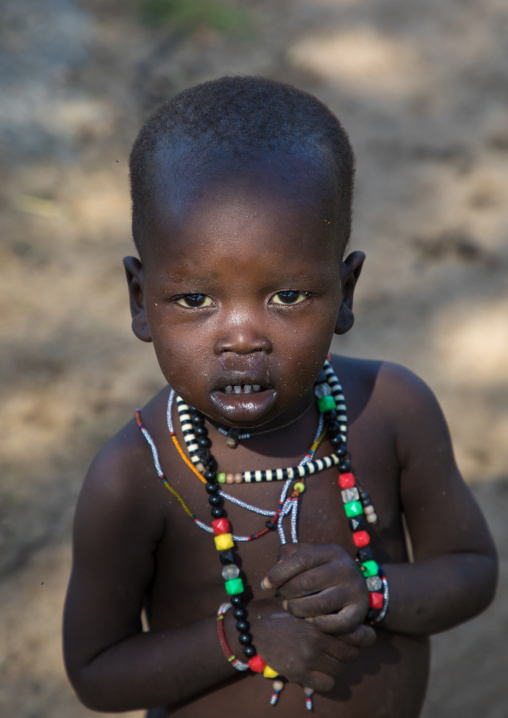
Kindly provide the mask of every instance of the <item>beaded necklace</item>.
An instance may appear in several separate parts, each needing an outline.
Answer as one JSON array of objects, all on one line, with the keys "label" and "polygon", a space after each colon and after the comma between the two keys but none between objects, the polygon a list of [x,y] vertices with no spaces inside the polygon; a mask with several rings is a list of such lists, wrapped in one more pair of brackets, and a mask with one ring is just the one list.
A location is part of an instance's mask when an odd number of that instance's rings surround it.
[{"label": "beaded necklace", "polygon": [[[155,444],[142,424],[140,414],[136,412],[138,425],[151,448],[156,470],[163,482],[198,526],[214,533],[214,541],[223,568],[222,573],[230,603],[221,605],[218,614],[219,639],[229,661],[239,670],[251,669],[269,678],[277,678],[278,674],[262,660],[252,642],[253,638],[249,631],[248,612],[243,600],[244,586],[234,550],[235,541],[257,539],[276,526],[270,519],[265,530],[250,537],[239,538],[233,535],[223,504],[224,498],[233,499],[221,491],[221,483],[285,480],[278,510],[270,514],[279,521],[282,513],[281,500],[285,503],[288,489],[293,479],[300,479],[336,465],[339,472],[338,483],[356,551],[356,559],[364,576],[369,594],[370,609],[366,619],[377,623],[385,617],[388,601],[388,586],[382,569],[373,559],[366,522],[375,523],[377,518],[368,493],[361,489],[352,471],[347,449],[347,418],[344,394],[330,362],[326,361],[315,385],[318,410],[327,423],[327,432],[335,453],[319,460],[307,455],[297,467],[249,472],[233,475],[233,480],[227,481],[227,474],[217,472],[217,463],[210,451],[211,444],[202,414],[186,404],[180,397],[175,397],[185,443],[190,457],[189,461],[178,444],[171,419],[172,396],[168,402],[167,420],[173,442],[186,464],[205,483],[212,516],[211,529],[196,518],[176,491],[169,485],[160,465]],[[231,604],[237,621],[236,626],[247,663],[238,660],[231,652],[226,642],[223,627],[224,615]],[[296,481],[292,497],[296,505],[306,486],[302,481]],[[276,679],[270,704],[275,705],[284,683]],[[305,688],[307,710],[312,710],[312,690]],[[292,522],[292,539],[297,542],[296,525],[297,507]],[[242,507],[262,513],[256,507],[234,500]]]}]

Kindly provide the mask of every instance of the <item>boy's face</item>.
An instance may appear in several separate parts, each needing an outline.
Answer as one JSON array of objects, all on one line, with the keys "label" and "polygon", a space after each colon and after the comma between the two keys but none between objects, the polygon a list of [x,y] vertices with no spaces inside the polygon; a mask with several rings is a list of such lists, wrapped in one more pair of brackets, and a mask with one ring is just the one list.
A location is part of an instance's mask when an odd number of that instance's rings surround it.
[{"label": "boy's face", "polygon": [[341,306],[341,250],[334,235],[332,203],[316,188],[323,184],[316,175],[314,183],[307,170],[305,183],[288,181],[270,161],[259,161],[241,169],[227,168],[189,188],[184,181],[175,194],[159,196],[148,232],[142,265],[135,260],[126,260],[135,332],[142,340],[152,341],[165,379],[188,403],[222,425],[254,427],[270,423],[281,424],[311,403],[313,384],[326,358]]}]

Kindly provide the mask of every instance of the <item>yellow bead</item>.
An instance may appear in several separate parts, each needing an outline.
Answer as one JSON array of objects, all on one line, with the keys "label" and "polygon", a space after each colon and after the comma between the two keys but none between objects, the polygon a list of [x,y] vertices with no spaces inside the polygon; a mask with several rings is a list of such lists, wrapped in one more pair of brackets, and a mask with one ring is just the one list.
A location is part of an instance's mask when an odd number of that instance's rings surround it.
[{"label": "yellow bead", "polygon": [[266,678],[275,678],[280,674],[273,669],[266,665],[263,670],[263,676]]},{"label": "yellow bead", "polygon": [[225,533],[214,536],[215,545],[218,551],[224,551],[234,547],[234,542],[231,533]]}]

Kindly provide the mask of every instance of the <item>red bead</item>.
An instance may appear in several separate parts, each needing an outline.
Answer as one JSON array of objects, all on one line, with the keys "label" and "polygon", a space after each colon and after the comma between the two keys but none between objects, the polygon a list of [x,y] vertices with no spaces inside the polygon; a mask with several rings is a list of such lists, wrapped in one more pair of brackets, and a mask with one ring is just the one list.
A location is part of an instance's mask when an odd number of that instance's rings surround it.
[{"label": "red bead", "polygon": [[250,669],[255,672],[262,673],[266,665],[264,661],[259,655],[255,655],[247,662]]},{"label": "red bead", "polygon": [[383,606],[383,594],[376,592],[370,592],[369,595],[370,608],[377,610],[380,610]]},{"label": "red bead", "polygon": [[339,485],[342,489],[353,488],[355,485],[355,478],[353,473],[347,472],[348,473],[343,473],[339,475],[338,481]]},{"label": "red bead", "polygon": [[365,531],[357,531],[352,534],[353,540],[356,547],[361,548],[366,546],[370,544],[370,539],[369,534]]},{"label": "red bead", "polygon": [[212,526],[214,533],[218,535],[224,533],[230,533],[230,525],[228,520],[224,518],[219,518],[212,521]]}]

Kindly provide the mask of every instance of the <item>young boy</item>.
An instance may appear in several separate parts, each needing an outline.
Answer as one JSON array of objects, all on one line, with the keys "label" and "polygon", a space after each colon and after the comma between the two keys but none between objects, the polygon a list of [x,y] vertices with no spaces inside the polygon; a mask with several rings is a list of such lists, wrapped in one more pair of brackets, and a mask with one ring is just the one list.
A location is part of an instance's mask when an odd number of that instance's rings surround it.
[{"label": "young boy", "polygon": [[[312,708],[319,716],[413,718],[420,714],[427,681],[430,634],[452,627],[482,611],[492,599],[496,580],[496,555],[487,527],[455,464],[446,424],[434,397],[417,377],[397,366],[336,356],[326,363],[332,335],[346,333],[353,325],[352,300],[364,258],[361,252],[344,255],[350,232],[354,155],[339,121],[316,99],[289,86],[260,78],[234,77],[206,83],[177,95],[150,118],[136,140],[131,157],[133,232],[140,258],[125,258],[134,333],[141,341],[152,342],[167,385],[100,451],[86,478],[76,513],[73,568],[65,612],[64,639],[67,670],[78,696],[91,709],[116,712],[147,708],[150,716],[261,716],[272,701],[279,716],[300,716]],[[141,627],[144,610],[149,629]]]}]

